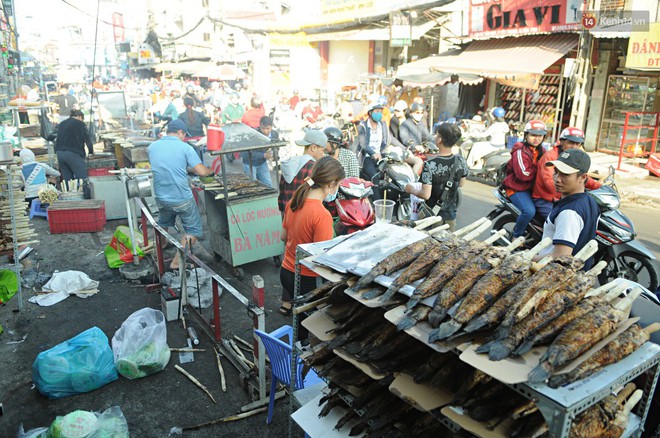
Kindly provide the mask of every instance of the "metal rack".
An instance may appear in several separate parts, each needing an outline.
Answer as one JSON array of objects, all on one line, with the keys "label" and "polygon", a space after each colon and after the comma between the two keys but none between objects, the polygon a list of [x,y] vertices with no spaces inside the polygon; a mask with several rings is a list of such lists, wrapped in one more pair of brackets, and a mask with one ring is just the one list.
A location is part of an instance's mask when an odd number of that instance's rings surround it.
[{"label": "metal rack", "polygon": [[[523,383],[506,385],[525,397],[534,401],[547,422],[551,436],[564,438],[569,436],[573,419],[582,412],[602,400],[606,396],[644,373],[650,373],[644,388],[644,394],[635,411],[635,415],[631,415],[628,427],[623,436],[640,436],[651,405],[651,399],[655,391],[660,373],[660,346],[647,342],[637,351],[618,362],[607,367],[607,373],[598,373],[588,378],[563,388],[553,389],[544,384],[535,384]],[[298,296],[300,281],[300,265],[302,260],[320,253],[337,243],[335,238],[332,245],[327,242],[299,246],[296,251],[296,267],[294,299]],[[434,417],[452,431],[457,432],[463,430],[461,426],[439,412],[430,412]],[[293,313],[293,334],[294,344],[298,337],[297,325],[299,318]],[[289,418],[292,413],[292,402],[289,402]],[[290,418],[289,436],[292,428]],[[460,350],[453,353],[460,354]]]},{"label": "metal rack", "polygon": [[17,292],[18,300],[18,305],[19,311],[23,311],[23,299],[21,281],[21,267],[19,259],[17,234],[16,219],[16,211],[14,203],[15,196],[14,191],[14,170],[11,166],[15,163],[11,163],[6,166],[7,183],[8,187],[7,189],[10,208],[10,214],[13,245],[13,253],[14,263],[9,265],[8,268],[14,271],[17,277],[18,288]]}]

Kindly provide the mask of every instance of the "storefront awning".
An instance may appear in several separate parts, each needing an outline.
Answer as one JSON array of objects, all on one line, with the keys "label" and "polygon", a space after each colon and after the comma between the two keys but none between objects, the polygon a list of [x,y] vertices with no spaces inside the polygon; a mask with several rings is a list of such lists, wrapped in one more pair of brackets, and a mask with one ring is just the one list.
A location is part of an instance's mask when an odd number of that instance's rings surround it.
[{"label": "storefront awning", "polygon": [[[362,41],[385,41],[390,40],[390,27],[384,27],[378,28],[374,27],[372,28],[362,29],[310,34],[307,35],[308,41],[337,41],[341,40]],[[423,24],[412,26],[412,40],[418,40],[434,27],[437,23],[431,20]]]},{"label": "storefront awning", "polygon": [[453,77],[460,83],[464,85],[475,85],[482,82],[483,78],[477,75],[461,73],[461,74],[437,72],[429,72],[431,73],[419,74],[411,74],[405,75],[397,74],[397,78],[404,82],[402,84],[413,87],[433,87],[437,85],[442,86],[452,82]]},{"label": "storefront awning", "polygon": [[574,34],[558,34],[554,35],[540,35],[478,41],[472,42],[468,48],[456,56],[443,56],[437,57],[434,63],[429,67],[433,70],[448,73],[468,73],[494,79],[517,76],[539,75],[577,45],[578,41],[578,36]]}]

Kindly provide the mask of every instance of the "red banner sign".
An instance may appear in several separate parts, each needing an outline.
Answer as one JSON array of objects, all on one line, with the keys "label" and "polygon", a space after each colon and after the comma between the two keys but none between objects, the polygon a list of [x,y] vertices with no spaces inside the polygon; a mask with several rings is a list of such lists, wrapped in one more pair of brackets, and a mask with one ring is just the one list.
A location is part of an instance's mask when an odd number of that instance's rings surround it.
[{"label": "red banner sign", "polygon": [[123,14],[115,12],[112,15],[112,20],[114,40],[115,43],[121,42],[125,41],[125,31],[123,21]]},{"label": "red banner sign", "polygon": [[470,0],[470,17],[469,36],[475,38],[510,36],[536,34],[540,33],[573,31],[580,30],[582,17],[581,13],[583,5],[581,0]]}]

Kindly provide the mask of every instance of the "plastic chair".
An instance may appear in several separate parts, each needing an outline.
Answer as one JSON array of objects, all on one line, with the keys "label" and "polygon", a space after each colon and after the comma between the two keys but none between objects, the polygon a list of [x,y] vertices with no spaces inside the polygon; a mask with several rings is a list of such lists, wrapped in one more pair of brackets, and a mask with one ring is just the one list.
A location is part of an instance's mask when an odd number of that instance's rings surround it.
[{"label": "plastic chair", "polygon": [[[270,333],[266,333],[258,330],[253,330],[260,338],[270,359],[271,371],[271,379],[270,398],[266,423],[271,424],[276,391],[278,381],[287,386],[291,386],[291,361],[293,330],[291,326],[285,325]],[[302,373],[303,363],[301,359],[297,357],[297,364],[295,388],[297,390],[310,386],[323,380],[311,369],[303,380]],[[286,343],[281,340],[285,336],[289,338]]]},{"label": "plastic chair", "polygon": [[30,207],[29,218],[30,219],[31,219],[35,216],[48,218],[47,205],[42,207],[42,205],[39,199],[33,199]]}]

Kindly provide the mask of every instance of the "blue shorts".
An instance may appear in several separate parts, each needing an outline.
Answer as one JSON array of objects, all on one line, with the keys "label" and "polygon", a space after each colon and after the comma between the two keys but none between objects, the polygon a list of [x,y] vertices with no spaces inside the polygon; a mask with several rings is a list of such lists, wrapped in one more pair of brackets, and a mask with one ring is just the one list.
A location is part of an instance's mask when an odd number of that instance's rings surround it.
[{"label": "blue shorts", "polygon": [[190,235],[199,238],[203,238],[203,228],[200,215],[193,198],[182,202],[169,202],[158,200],[155,201],[159,209],[159,216],[158,223],[161,227],[166,228],[173,227],[177,216],[179,217],[183,225],[185,232]]}]

